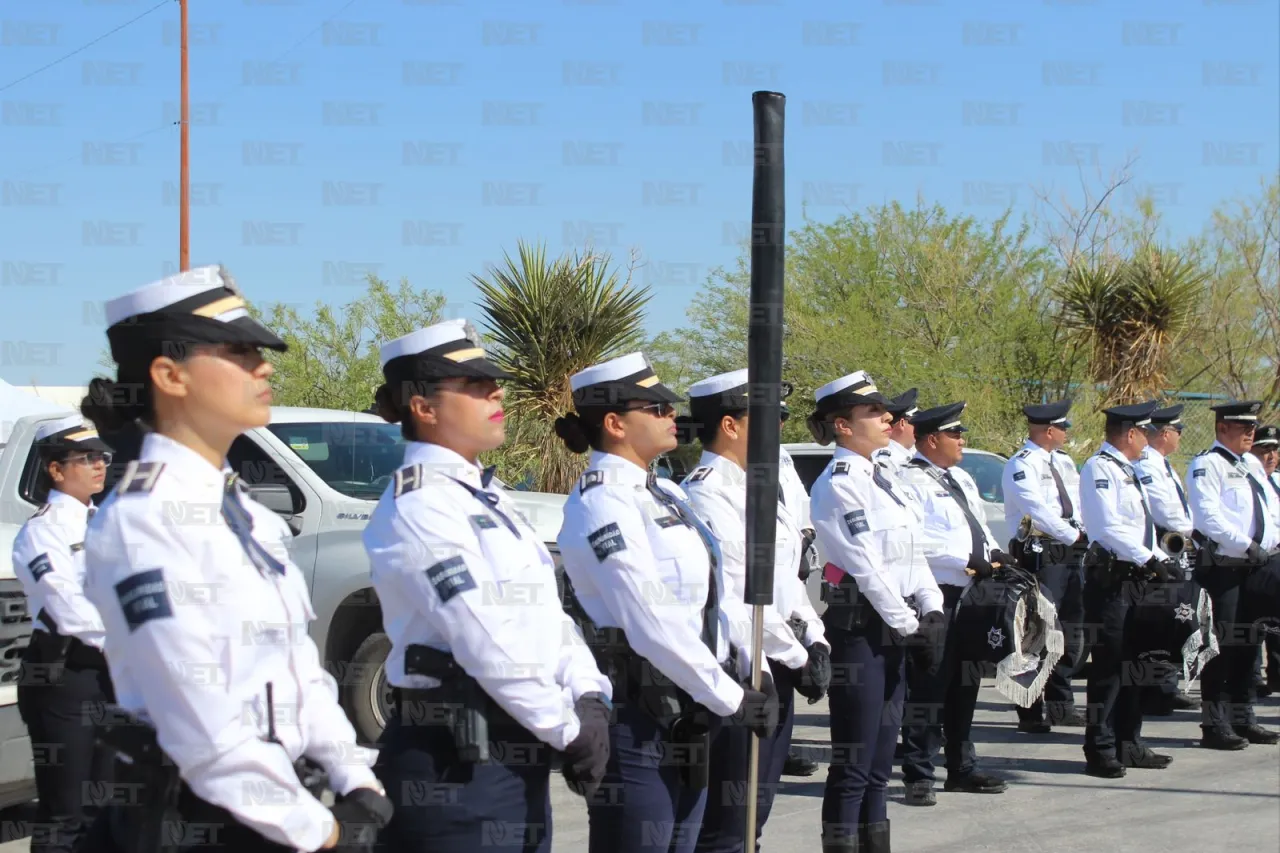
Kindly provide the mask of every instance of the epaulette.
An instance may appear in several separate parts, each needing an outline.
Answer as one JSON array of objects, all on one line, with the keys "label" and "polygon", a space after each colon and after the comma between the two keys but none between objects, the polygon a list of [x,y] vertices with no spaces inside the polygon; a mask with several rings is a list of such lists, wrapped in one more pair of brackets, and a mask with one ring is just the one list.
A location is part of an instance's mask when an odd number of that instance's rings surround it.
[{"label": "epaulette", "polygon": [[1015,458],[1021,459],[1025,459],[1029,456],[1031,451],[1027,449],[1023,449],[1016,454]]},{"label": "epaulette", "polygon": [[590,489],[605,483],[605,475],[603,470],[596,470],[590,470],[584,473],[579,482],[579,494],[584,493]]},{"label": "epaulette", "polygon": [[48,503],[44,503],[30,518],[37,518],[42,516],[48,513],[51,508],[52,504]]},{"label": "epaulette", "polygon": [[159,478],[165,467],[164,463],[156,461],[146,461],[136,460],[129,463],[124,474],[116,487],[116,491],[118,495],[141,494],[148,494],[154,489]]},{"label": "epaulette", "polygon": [[699,482],[706,479],[713,470],[710,466],[702,466],[697,468],[689,474],[685,481],[690,483]]},{"label": "epaulette", "polygon": [[834,463],[832,471],[832,476],[848,474],[851,469],[850,464],[845,460],[839,460]]},{"label": "epaulette", "polygon": [[425,483],[424,470],[422,464],[416,464],[397,470],[394,476],[394,498],[398,498],[421,487]]}]

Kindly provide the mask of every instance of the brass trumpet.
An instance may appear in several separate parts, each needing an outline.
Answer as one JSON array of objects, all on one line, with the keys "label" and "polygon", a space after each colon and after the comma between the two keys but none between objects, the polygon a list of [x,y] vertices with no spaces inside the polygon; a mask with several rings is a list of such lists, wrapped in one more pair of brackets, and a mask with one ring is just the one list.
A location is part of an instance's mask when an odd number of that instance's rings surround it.
[{"label": "brass trumpet", "polygon": [[1176,531],[1169,531],[1160,536],[1159,543],[1161,550],[1170,556],[1176,558],[1186,550],[1187,546],[1187,541],[1184,535]]},{"label": "brass trumpet", "polygon": [[1033,538],[1039,538],[1047,535],[1037,527],[1031,515],[1027,514],[1020,521],[1014,536],[1015,540],[1021,543],[1024,543]]}]

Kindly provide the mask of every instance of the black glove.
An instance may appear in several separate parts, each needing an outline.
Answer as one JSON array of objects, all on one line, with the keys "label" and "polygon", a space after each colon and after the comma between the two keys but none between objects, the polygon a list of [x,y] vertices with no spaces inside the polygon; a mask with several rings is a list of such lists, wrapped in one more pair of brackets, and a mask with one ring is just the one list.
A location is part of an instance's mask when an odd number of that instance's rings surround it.
[{"label": "black glove", "polygon": [[1089,539],[1085,531],[1081,530],[1074,544],[1077,546],[1087,546],[1089,543]]},{"label": "black glove", "polygon": [[809,704],[814,704],[824,697],[830,685],[832,674],[832,667],[829,649],[822,643],[815,643],[808,648],[809,659],[800,672],[800,678],[795,690],[809,700]]},{"label": "black glove", "polygon": [[357,788],[347,794],[337,797],[335,804],[330,810],[339,825],[339,838],[336,846],[348,850],[372,850],[380,830],[388,824],[393,813],[392,803],[387,797],[370,788]]},{"label": "black glove", "polygon": [[815,530],[805,529],[802,533],[803,539],[800,558],[799,577],[802,582],[807,582],[808,578],[817,567],[817,559],[816,548],[814,544],[816,536]]},{"label": "black glove", "polygon": [[1267,553],[1256,543],[1251,542],[1246,553],[1246,558],[1255,563],[1261,563],[1265,561],[1267,557]]},{"label": "black glove", "polygon": [[1183,572],[1180,564],[1176,560],[1166,559],[1162,560],[1153,555],[1147,562],[1144,567],[1153,577],[1158,582],[1173,582],[1182,580]]},{"label": "black glove", "polygon": [[946,619],[941,611],[930,611],[920,619],[918,632],[910,638],[918,664],[930,674],[936,674],[941,664],[945,648],[946,628]]},{"label": "black glove", "polygon": [[731,719],[736,723],[745,725],[761,738],[768,737],[777,726],[779,718],[779,701],[776,688],[770,675],[765,671],[762,675],[762,691],[755,690],[749,686],[744,687],[744,696],[741,704]]},{"label": "black glove", "polygon": [[971,555],[968,563],[967,568],[973,571],[975,576],[982,579],[991,577],[994,572],[994,568],[991,563],[983,559],[977,555]]},{"label": "black glove", "polygon": [[571,790],[588,799],[594,795],[603,779],[610,754],[609,726],[611,713],[601,694],[592,692],[581,696],[574,707],[580,722],[580,732],[564,751],[562,770]]},{"label": "black glove", "polygon": [[990,562],[1002,566],[1018,567],[1018,561],[1011,555],[999,549],[992,549],[990,553]]}]

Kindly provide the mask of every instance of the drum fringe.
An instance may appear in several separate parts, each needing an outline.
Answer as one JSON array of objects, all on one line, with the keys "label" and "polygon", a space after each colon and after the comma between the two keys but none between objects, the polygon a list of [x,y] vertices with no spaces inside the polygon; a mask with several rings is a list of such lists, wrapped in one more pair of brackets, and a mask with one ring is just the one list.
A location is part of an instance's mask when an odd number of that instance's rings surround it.
[{"label": "drum fringe", "polygon": [[1182,646],[1182,673],[1188,684],[1198,679],[1206,664],[1220,653],[1219,643],[1213,628],[1213,613],[1211,600],[1207,592],[1201,588],[1198,596],[1196,614],[1199,629],[1191,634]]},{"label": "drum fringe", "polygon": [[[1039,653],[1044,655],[1035,679],[1028,686],[1018,682],[1013,672],[1014,658],[1021,656],[1021,637],[1017,638],[1015,645],[1016,653],[997,663],[995,688],[1002,694],[1020,707],[1031,707],[1042,695],[1048,680],[1058,662],[1065,655],[1065,637],[1063,631],[1054,627],[1057,623],[1057,613],[1055,605],[1036,588],[1036,614],[1045,621],[1045,647]],[[1015,607],[1015,625],[1023,624],[1027,606],[1027,596],[1022,596]]]}]

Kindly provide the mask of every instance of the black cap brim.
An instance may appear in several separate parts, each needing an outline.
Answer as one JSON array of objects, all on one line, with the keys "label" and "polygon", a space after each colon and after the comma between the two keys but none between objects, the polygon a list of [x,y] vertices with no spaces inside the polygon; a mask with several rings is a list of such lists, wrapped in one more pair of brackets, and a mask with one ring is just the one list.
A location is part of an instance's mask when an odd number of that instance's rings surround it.
[{"label": "black cap brim", "polygon": [[[279,336],[250,316],[243,316],[229,322],[217,324],[226,328],[227,332],[225,343],[245,344],[281,352],[287,351],[287,345]],[[215,329],[210,336],[217,337],[218,333]]]}]

